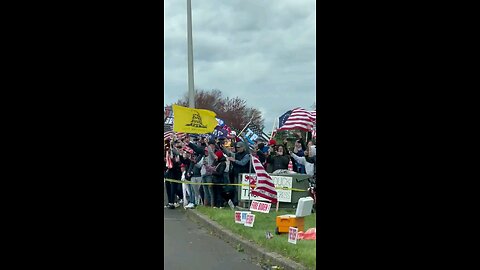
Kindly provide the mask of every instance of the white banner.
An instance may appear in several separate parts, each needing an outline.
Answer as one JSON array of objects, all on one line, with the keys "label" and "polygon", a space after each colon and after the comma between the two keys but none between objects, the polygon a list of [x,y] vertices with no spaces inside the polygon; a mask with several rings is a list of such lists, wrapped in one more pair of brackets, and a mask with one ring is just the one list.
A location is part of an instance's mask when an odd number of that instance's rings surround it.
[{"label": "white banner", "polygon": [[[292,198],[292,190],[282,190],[277,188],[292,188],[292,184],[293,178],[286,176],[276,176],[270,174],[271,177],[275,185],[277,193],[277,200],[280,202],[291,202]],[[241,195],[240,200],[246,200],[269,201],[263,198],[251,195],[249,196],[249,186],[241,186]],[[247,174],[242,174],[242,184],[249,184],[249,182],[246,178]],[[255,176],[255,174],[250,174],[250,176]],[[250,187],[250,191],[252,190]]]}]

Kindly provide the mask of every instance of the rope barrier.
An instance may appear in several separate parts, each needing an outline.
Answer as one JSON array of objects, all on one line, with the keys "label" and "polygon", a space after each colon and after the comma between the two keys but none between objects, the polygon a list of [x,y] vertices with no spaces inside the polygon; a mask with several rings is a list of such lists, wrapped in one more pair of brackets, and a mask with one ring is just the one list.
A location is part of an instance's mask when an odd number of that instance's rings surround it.
[{"label": "rope barrier", "polygon": [[[179,180],[164,178],[164,182],[171,182],[183,184],[202,185],[217,185],[222,186],[220,185],[229,186],[250,186],[255,189],[255,185],[243,184],[234,184],[214,183],[203,183],[192,182],[187,180],[183,181]],[[300,192],[305,192],[309,190],[304,190],[295,188],[279,187],[277,189],[277,187],[274,189],[281,190],[290,190]]]}]

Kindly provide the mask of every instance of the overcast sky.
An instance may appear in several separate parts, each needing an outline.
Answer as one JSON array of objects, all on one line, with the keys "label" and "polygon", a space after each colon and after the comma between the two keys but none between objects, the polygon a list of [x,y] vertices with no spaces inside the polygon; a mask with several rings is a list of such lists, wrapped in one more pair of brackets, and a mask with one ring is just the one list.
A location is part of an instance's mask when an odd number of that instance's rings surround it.
[{"label": "overcast sky", "polygon": [[[275,118],[295,107],[310,109],[316,99],[315,89],[316,51],[316,0],[192,0],[193,49],[194,57],[194,81],[196,89],[219,89],[227,96],[232,98],[238,96],[246,100],[248,106],[258,108],[262,113],[265,120],[265,132],[270,132]],[[188,91],[187,54],[186,0],[164,0],[164,96],[166,104],[174,103]]]}]

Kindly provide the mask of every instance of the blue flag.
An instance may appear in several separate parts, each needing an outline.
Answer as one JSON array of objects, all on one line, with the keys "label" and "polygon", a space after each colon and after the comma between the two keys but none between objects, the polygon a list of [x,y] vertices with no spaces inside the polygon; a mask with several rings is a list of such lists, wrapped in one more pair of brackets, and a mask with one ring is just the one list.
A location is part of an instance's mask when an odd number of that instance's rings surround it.
[{"label": "blue flag", "polygon": [[290,110],[288,111],[281,116],[279,118],[279,128],[281,128],[285,123],[288,119],[292,112],[292,110]]}]

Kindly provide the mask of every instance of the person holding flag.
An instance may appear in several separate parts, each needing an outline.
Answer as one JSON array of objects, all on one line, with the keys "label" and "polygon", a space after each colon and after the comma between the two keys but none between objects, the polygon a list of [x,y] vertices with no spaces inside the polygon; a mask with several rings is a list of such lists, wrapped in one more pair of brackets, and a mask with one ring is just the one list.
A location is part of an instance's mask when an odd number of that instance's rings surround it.
[{"label": "person holding flag", "polygon": [[[235,146],[235,152],[231,152],[226,148],[222,146],[221,149],[228,157],[227,159],[229,160],[232,167],[232,171],[234,178],[234,183],[237,184],[240,182],[240,173],[249,173],[250,165],[250,159],[251,155],[247,151],[248,148],[245,142],[237,142]],[[236,193],[232,201],[235,206],[239,205],[238,204],[238,199]]]},{"label": "person holding flag", "polygon": [[[180,154],[177,149],[182,148],[180,141],[175,141],[171,147],[170,152],[173,156],[167,155],[167,159],[169,159],[170,166],[165,174],[165,178],[170,179],[177,180],[181,180],[182,173],[181,168],[182,161],[180,159]],[[183,197],[183,193],[181,191],[181,185],[177,183],[166,181],[165,183],[167,194],[168,200],[168,204],[164,207],[170,209],[174,209],[177,204],[176,204],[175,200],[177,195],[181,198]]]},{"label": "person holding flag", "polygon": [[[286,170],[288,169],[288,165],[290,161],[290,158],[288,154],[288,150],[286,150],[286,145],[275,145],[272,151],[272,148],[269,149],[269,155],[267,158],[267,162],[271,165],[268,167],[269,173],[271,173],[275,172],[277,170]],[[274,154],[271,153],[274,152]]]},{"label": "person holding flag", "polygon": [[261,197],[268,200],[273,204],[277,203],[277,192],[275,188],[275,185],[270,175],[266,172],[259,159],[253,156],[251,157],[252,161],[253,167],[255,171],[255,188],[251,191],[252,195],[256,196]]}]

